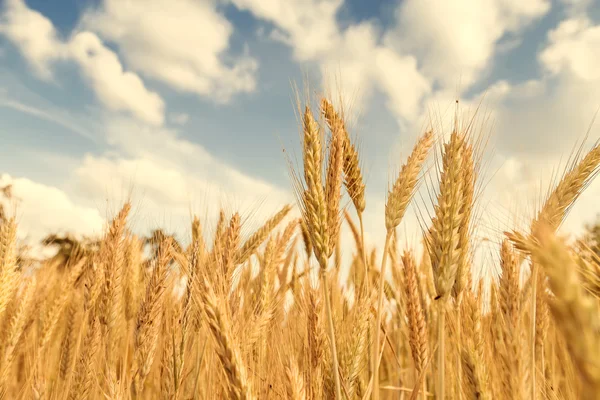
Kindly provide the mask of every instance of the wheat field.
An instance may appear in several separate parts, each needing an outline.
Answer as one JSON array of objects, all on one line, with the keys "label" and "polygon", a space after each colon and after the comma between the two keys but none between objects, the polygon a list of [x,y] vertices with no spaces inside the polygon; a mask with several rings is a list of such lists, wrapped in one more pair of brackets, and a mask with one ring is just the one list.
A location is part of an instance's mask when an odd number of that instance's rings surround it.
[{"label": "wheat field", "polygon": [[[284,206],[254,232],[243,234],[241,214],[221,212],[212,236],[197,217],[192,221],[189,245],[183,246],[160,232],[145,240],[133,234],[128,225],[132,203],[125,203],[98,240],[75,242],[53,236],[48,242],[61,246],[58,255],[31,266],[18,250],[16,219],[0,213],[0,392],[3,399],[545,399],[600,399],[600,259],[581,241],[567,241],[558,232],[566,214],[600,169],[600,144],[575,158],[558,183],[549,188],[527,229],[507,229],[494,247],[500,274],[489,279],[489,285],[472,272],[477,268],[474,212],[479,195],[481,138],[467,126],[455,125],[449,137],[430,129],[423,133],[390,186],[381,223],[387,235],[376,249],[364,245],[365,184],[358,150],[346,129],[343,115],[324,97],[316,107],[299,105],[302,154],[301,168],[293,168],[291,176],[297,204]],[[433,213],[422,231],[422,251],[399,247],[398,228],[420,183],[427,174],[437,187],[431,193]],[[351,264],[342,265],[340,232],[343,227],[353,234]],[[339,285],[341,269],[349,269],[347,283]],[[424,167],[433,157],[433,169]]]}]

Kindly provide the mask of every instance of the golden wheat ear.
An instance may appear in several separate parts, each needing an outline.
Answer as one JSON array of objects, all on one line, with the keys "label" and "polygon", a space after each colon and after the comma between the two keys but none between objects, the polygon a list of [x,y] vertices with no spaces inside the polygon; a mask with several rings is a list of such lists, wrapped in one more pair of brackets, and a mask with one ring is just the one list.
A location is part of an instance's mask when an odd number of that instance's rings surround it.
[{"label": "golden wheat ear", "polygon": [[534,249],[533,258],[542,265],[554,297],[548,302],[557,325],[568,344],[568,348],[578,370],[584,387],[582,394],[585,398],[595,398],[590,393],[597,393],[600,389],[600,362],[595,358],[590,358],[590,354],[600,354],[600,309],[597,302],[583,290],[577,271],[576,262],[570,250],[565,243],[554,235],[551,227],[540,226],[535,235],[541,245]]}]

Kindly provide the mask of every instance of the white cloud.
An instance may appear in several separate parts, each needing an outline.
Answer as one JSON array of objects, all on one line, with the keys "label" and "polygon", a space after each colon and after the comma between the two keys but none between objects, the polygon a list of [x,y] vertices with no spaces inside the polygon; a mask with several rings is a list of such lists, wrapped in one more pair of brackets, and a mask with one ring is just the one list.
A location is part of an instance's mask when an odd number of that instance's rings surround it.
[{"label": "white cloud", "polygon": [[163,81],[180,91],[194,93],[217,101],[226,102],[235,94],[242,92],[252,92],[256,87],[255,75],[258,65],[257,61],[246,54],[236,57],[230,57],[230,66],[224,62],[233,30],[231,23],[217,11],[214,1],[179,0],[175,2],[164,0],[151,0],[147,1],[131,0],[124,3],[118,0],[105,0],[100,8],[88,11],[82,18],[82,26],[100,34],[104,38],[118,45],[125,60],[131,68],[149,77]]},{"label": "white cloud", "polygon": [[600,80],[600,70],[597,68],[600,63],[600,26],[593,26],[587,18],[582,17],[570,19],[562,22],[557,28],[549,33],[549,44],[540,55],[540,59],[544,67],[548,69],[552,74],[557,74],[566,69],[575,76],[585,81]]},{"label": "white cloud", "polygon": [[[497,131],[502,135],[499,139],[498,144],[501,151],[526,157],[544,155],[551,158],[565,157],[574,147],[577,140],[581,140],[588,131],[596,113],[600,106],[600,75],[595,67],[600,61],[596,50],[600,45],[600,26],[594,26],[585,18],[569,18],[559,24],[557,28],[548,33],[548,43],[539,53],[538,58],[542,67],[547,73],[540,79],[510,86],[501,102],[496,105],[497,123]],[[597,138],[598,127],[597,122],[592,126],[591,138]]]},{"label": "white cloud", "polygon": [[307,61],[326,56],[329,51],[335,47],[341,39],[335,18],[337,13],[344,0],[316,0],[302,1],[270,0],[232,0],[236,7],[252,12],[256,17],[273,22],[279,27],[274,37],[279,37],[285,42],[292,44],[295,56],[298,60]]},{"label": "white cloud", "polygon": [[240,9],[249,11],[258,18],[275,24],[270,36],[291,46],[296,61],[318,64],[326,83],[332,73],[342,81],[338,85],[341,92],[347,95],[358,96],[364,106],[375,88],[387,96],[387,106],[403,125],[404,120],[414,124],[423,113],[424,100],[430,102],[440,95],[432,89],[436,82],[445,96],[460,82],[461,87],[456,96],[477,81],[496,53],[518,43],[523,29],[544,15],[550,8],[549,0],[537,0],[523,3],[517,0],[485,0],[476,4],[470,1],[446,2],[408,0],[400,3],[397,9],[397,25],[383,35],[373,22],[363,22],[342,28],[335,17],[344,1],[338,0],[313,0],[302,2],[288,2],[284,0],[230,0]]},{"label": "white cloud", "polygon": [[300,2],[281,0],[230,0],[240,9],[249,11],[258,18],[272,23],[276,26],[269,36],[290,46],[297,61],[317,64],[320,68],[325,85],[329,86],[331,80],[336,79],[337,89],[345,96],[357,97],[360,101],[358,109],[366,104],[374,89],[378,89],[388,96],[391,111],[405,118],[413,118],[418,111],[423,98],[430,90],[429,82],[418,72],[416,59],[407,53],[397,52],[379,43],[381,34],[375,24],[368,22],[351,25],[343,30],[335,19],[343,0],[312,0]]},{"label": "white cloud", "polygon": [[[336,80],[337,87],[335,89],[340,91],[345,96],[355,96],[360,100],[368,98],[371,94],[373,86],[374,73],[377,67],[374,63],[376,52],[377,32],[371,24],[365,23],[349,27],[344,34],[335,35],[337,42],[327,42],[318,46],[328,46],[327,51],[320,54],[313,54],[316,58],[312,59],[320,64],[321,73],[325,84],[330,80]],[[308,46],[308,44],[301,43],[294,46]],[[307,40],[304,36],[302,40]]]},{"label": "white cloud", "polygon": [[28,8],[24,0],[9,0],[5,5],[0,26],[0,31],[18,46],[23,55],[41,78],[49,79],[52,75],[51,64],[57,60],[72,61],[77,63],[100,101],[104,106],[112,110],[127,111],[146,122],[156,125],[162,124],[164,119],[164,103],[158,94],[147,89],[141,79],[134,73],[125,71],[116,54],[104,45],[96,35],[90,32],[77,32],[67,42],[60,39],[51,21],[40,13]]},{"label": "white cloud", "polygon": [[69,43],[70,54],[82,68],[83,73],[90,82],[91,86],[102,103],[108,108],[115,111],[127,110],[140,119],[155,125],[162,125],[164,118],[164,103],[160,96],[156,93],[148,91],[143,82],[136,74],[124,71],[122,66],[116,54],[103,45],[99,38],[95,34],[88,32],[81,32],[74,35]]},{"label": "white cloud", "polygon": [[51,22],[41,14],[33,10],[29,9],[23,0],[6,0],[0,20],[0,32],[8,37],[19,46],[24,55],[28,60],[39,77],[49,79],[52,75],[49,64],[60,57],[64,47],[59,38],[56,30]]},{"label": "white cloud", "polygon": [[[421,103],[424,96],[431,91],[430,83],[418,72],[416,59],[412,57],[402,57],[397,53],[387,48],[379,47],[375,54],[376,78],[380,88],[384,92],[388,95],[388,107],[395,115],[399,115],[406,119],[413,120],[421,110]],[[401,79],[399,79],[398,73],[403,73]]]},{"label": "white cloud", "polygon": [[[244,222],[243,235],[248,234],[285,204],[295,203],[290,188],[280,188],[259,178],[253,177],[214,157],[202,147],[179,137],[177,131],[149,126],[137,120],[107,115],[106,120],[98,123],[100,130],[103,126],[110,149],[101,154],[86,154],[70,162],[64,178],[65,191],[34,182],[26,178],[13,178],[7,175],[0,176],[0,187],[11,182],[14,186],[13,194],[19,199],[19,238],[36,243],[47,234],[54,232],[86,235],[101,234],[104,221],[98,209],[84,206],[88,204],[99,204],[102,212],[117,210],[123,201],[132,198],[134,209],[129,224],[136,233],[145,234],[158,227],[177,234],[180,239],[188,238],[192,214],[197,214],[204,222],[206,235],[210,235],[221,207],[228,213],[239,211]],[[102,209],[106,198],[111,210]]]},{"label": "white cloud", "polygon": [[[600,105],[600,77],[592,67],[594,61],[599,62],[596,49],[600,43],[598,38],[599,26],[594,26],[586,19],[569,17],[548,33],[548,42],[538,55],[539,62],[547,74],[539,79],[513,85],[506,83],[497,86],[497,101],[493,103],[496,138],[496,156],[492,161],[492,173],[497,171],[486,190],[486,196],[495,205],[486,212],[504,224],[502,228],[514,226],[509,217],[517,218],[525,229],[546,192],[561,175],[567,161],[585,137]],[[600,180],[596,179],[585,191],[568,216],[563,227],[564,232],[580,234],[585,223],[593,221],[599,211],[597,199],[600,193]],[[590,137],[584,147],[585,152],[598,137],[598,122],[591,126]],[[516,210],[517,204],[521,204],[520,209]]]},{"label": "white cloud", "polygon": [[0,178],[0,187],[10,184],[12,188],[12,195],[16,202],[9,200],[1,199],[2,203],[7,211],[16,209],[16,216],[19,227],[18,235],[21,240],[25,239],[29,243],[38,243],[46,234],[70,232],[79,235],[91,236],[101,234],[105,222],[98,210],[76,204],[65,192],[57,188],[38,183],[25,178],[14,178],[4,173]]},{"label": "white cloud", "polygon": [[525,27],[546,13],[550,8],[550,2],[546,0],[536,0],[524,2],[517,0],[484,0],[475,2],[467,0],[444,2],[433,0],[408,0],[400,3],[397,12],[397,27],[386,36],[386,45],[398,50],[412,53],[418,57],[421,63],[421,69],[426,76],[439,82],[444,86],[455,86],[459,81],[463,89],[467,88],[479,78],[491,60],[499,40],[508,33],[517,34]]},{"label": "white cloud", "polygon": [[130,119],[112,118],[106,121],[106,134],[112,149],[101,155],[88,154],[74,170],[70,181],[73,189],[88,199],[98,199],[116,193],[128,192],[133,189],[134,198],[140,201],[140,215],[146,216],[137,220],[142,231],[162,224],[156,222],[156,217],[166,218],[171,222],[166,222],[167,228],[175,230],[180,234],[187,234],[190,221],[190,212],[198,213],[202,218],[205,214],[212,219],[217,216],[221,205],[228,212],[239,211],[249,218],[250,225],[262,220],[287,203],[294,202],[293,197],[287,188],[282,189],[258,178],[252,177],[212,156],[202,147],[178,137],[176,131],[160,128],[153,128]]}]

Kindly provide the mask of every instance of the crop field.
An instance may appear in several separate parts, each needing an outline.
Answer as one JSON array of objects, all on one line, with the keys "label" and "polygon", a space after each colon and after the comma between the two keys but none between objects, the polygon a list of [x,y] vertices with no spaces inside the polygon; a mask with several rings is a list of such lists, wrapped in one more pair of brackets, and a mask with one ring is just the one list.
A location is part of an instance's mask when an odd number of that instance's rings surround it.
[{"label": "crop field", "polygon": [[[317,107],[299,105],[302,156],[301,166],[290,171],[297,203],[283,206],[258,229],[243,234],[241,214],[220,212],[216,226],[208,230],[197,217],[191,221],[189,243],[184,246],[158,229],[150,238],[136,237],[128,227],[132,204],[126,202],[108,225],[103,237],[81,241],[57,236],[48,237],[46,244],[59,248],[56,256],[32,263],[18,249],[16,219],[3,209],[0,218],[0,390],[4,399],[460,399],[600,399],[600,261],[597,249],[584,240],[567,241],[558,232],[565,216],[600,168],[600,145],[576,156],[546,195],[526,229],[508,229],[493,246],[498,274],[485,281],[472,271],[478,270],[475,211],[479,197],[482,139],[467,125],[455,124],[449,136],[433,130],[424,131],[389,188],[381,224],[387,235],[378,248],[367,248],[364,238],[365,187],[359,153],[346,130],[344,119],[328,99],[321,98]],[[430,192],[433,208],[422,236],[422,251],[398,246],[399,226],[416,191],[426,177],[436,185]],[[352,232],[350,265],[342,265],[340,229]],[[340,284],[340,270],[348,270],[348,279]]]}]

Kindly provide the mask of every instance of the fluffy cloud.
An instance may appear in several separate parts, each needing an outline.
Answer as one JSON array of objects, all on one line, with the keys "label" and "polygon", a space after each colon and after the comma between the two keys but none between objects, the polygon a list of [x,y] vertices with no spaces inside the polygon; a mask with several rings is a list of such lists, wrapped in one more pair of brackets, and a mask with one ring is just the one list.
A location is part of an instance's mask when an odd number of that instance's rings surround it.
[{"label": "fluffy cloud", "polygon": [[375,88],[387,96],[387,106],[402,124],[406,122],[415,123],[423,114],[423,105],[441,95],[432,89],[439,86],[445,97],[460,80],[461,91],[468,88],[482,76],[484,70],[498,51],[506,51],[506,44],[501,44],[501,39],[512,39],[513,46],[523,29],[547,13],[550,7],[550,0],[537,0],[524,3],[516,0],[487,0],[474,4],[468,1],[445,3],[411,0],[400,2],[397,8],[397,25],[387,32],[381,32],[373,22],[352,23],[343,29],[336,19],[343,0],[313,0],[302,2],[290,2],[283,0],[230,0],[240,9],[250,11],[254,16],[275,25],[270,36],[289,45],[297,62],[317,63],[326,82],[332,73],[340,78],[339,88],[344,94],[360,97],[363,107]]},{"label": "fluffy cloud", "polygon": [[257,61],[246,54],[238,57],[230,57],[230,66],[224,62],[233,30],[231,23],[217,11],[214,1],[179,0],[175,2],[164,0],[138,1],[105,0],[98,9],[88,11],[82,18],[81,26],[100,34],[104,38],[118,45],[128,65],[146,76],[163,81],[180,91],[196,93],[204,97],[223,102],[227,101],[236,93],[253,91],[256,85],[255,75],[258,65]]},{"label": "fluffy cloud", "polygon": [[108,108],[112,110],[127,110],[140,119],[154,125],[162,125],[164,118],[164,103],[160,96],[156,93],[148,91],[143,82],[136,74],[124,71],[122,66],[116,54],[103,45],[99,38],[95,34],[88,32],[81,32],[74,35],[69,43],[70,55],[81,67],[84,74],[101,102]]},{"label": "fluffy cloud", "polygon": [[594,67],[600,60],[596,50],[600,44],[600,26],[591,24],[587,19],[579,17],[565,20],[548,33],[548,42],[538,55],[539,62],[546,74],[537,80],[511,86],[502,102],[496,107],[498,119],[497,130],[502,136],[498,142],[499,149],[505,153],[518,154],[524,157],[543,156],[556,158],[574,148],[576,141],[582,139],[592,126],[592,137],[596,138],[597,124],[591,125],[600,104],[600,75]]},{"label": "fluffy cloud", "polygon": [[574,18],[561,22],[557,28],[549,33],[549,45],[540,53],[540,59],[544,67],[553,74],[559,74],[562,72],[570,73],[581,80],[588,81],[596,81],[600,80],[600,71],[597,66],[600,64],[600,52],[597,51],[600,47],[600,26],[593,26],[588,19],[584,17]]},{"label": "fluffy cloud", "polygon": [[60,57],[64,47],[58,38],[57,32],[51,21],[39,13],[28,8],[23,0],[6,0],[3,9],[3,13],[0,17],[0,32],[8,37],[19,46],[23,54],[31,64],[35,72],[41,77],[48,80],[52,76],[49,64],[53,61]]},{"label": "fluffy cloud", "polygon": [[[388,107],[394,114],[400,116],[405,119],[412,120],[416,117],[421,110],[421,103],[424,96],[429,93],[431,89],[430,84],[417,70],[417,62],[415,58],[411,57],[404,57],[389,49],[385,48],[378,48],[376,52],[375,63],[376,68],[375,71],[376,81],[379,85],[380,89],[388,95]],[[403,74],[400,80],[398,74],[400,73]]]},{"label": "fluffy cloud", "polygon": [[[254,226],[285,204],[295,201],[290,192],[238,170],[209,154],[203,147],[180,138],[175,131],[164,128],[153,128],[131,119],[111,118],[105,121],[105,131],[112,150],[100,155],[87,154],[74,170],[69,183],[74,191],[89,199],[97,199],[107,196],[112,199],[116,193],[124,194],[132,190],[134,198],[140,201],[140,211],[137,226],[142,231],[164,224],[179,234],[187,234],[192,212],[213,219],[222,206],[226,212],[240,211],[248,226]],[[158,222],[159,217],[168,220]]]},{"label": "fluffy cloud", "polygon": [[389,97],[388,105],[395,114],[408,119],[415,117],[421,104],[422,99],[430,90],[429,82],[418,72],[416,59],[407,53],[398,52],[380,44],[381,33],[374,23],[368,22],[350,25],[344,29],[339,26],[336,16],[343,2],[342,0],[314,0],[299,2],[294,2],[283,0],[230,0],[240,9],[249,11],[256,17],[274,24],[275,28],[271,33],[271,37],[287,44],[292,48],[294,57],[298,61],[318,64],[324,80],[327,85],[332,75],[339,78],[336,89],[346,96],[352,96],[360,99],[359,109],[365,104],[375,88]]},{"label": "fluffy cloud", "polygon": [[272,37],[289,44],[293,47],[295,57],[301,61],[309,61],[325,57],[341,40],[340,33],[336,21],[336,14],[344,0],[320,0],[298,1],[274,0],[231,0],[240,9],[249,11],[259,18],[275,23],[277,28]]},{"label": "fluffy cloud", "polygon": [[12,185],[12,195],[14,200],[1,199],[6,210],[14,210],[16,205],[16,215],[19,226],[19,239],[25,239],[30,243],[37,243],[46,235],[50,233],[70,232],[79,235],[91,236],[101,233],[105,222],[98,210],[76,204],[65,192],[57,188],[34,182],[26,178],[15,178],[3,173],[0,177],[0,187],[7,185]]},{"label": "fluffy cloud", "polygon": [[[600,44],[600,26],[592,24],[586,17],[578,16],[568,18],[549,31],[547,41],[539,53],[538,58],[543,75],[538,78],[518,83],[499,81],[489,85],[480,92],[467,98],[450,89],[439,89],[426,98],[427,109],[409,126],[411,132],[419,132],[421,124],[429,122],[431,118],[436,130],[450,131],[454,114],[454,98],[461,98],[462,119],[469,118],[480,104],[479,120],[488,120],[483,128],[492,133],[492,146],[502,159],[514,158],[529,168],[554,165],[566,157],[588,131],[600,104],[600,76],[593,66],[600,62],[596,49]],[[597,138],[597,125],[593,125],[592,138]],[[538,177],[543,176],[540,170]]]},{"label": "fluffy cloud", "polygon": [[[493,113],[495,154],[488,159],[489,184],[485,186],[486,225],[491,226],[493,233],[498,234],[503,230],[516,224],[526,228],[548,189],[559,179],[567,164],[581,145],[584,154],[598,138],[598,125],[592,123],[600,104],[600,77],[592,67],[595,61],[600,62],[595,50],[599,43],[599,26],[595,26],[586,18],[579,16],[568,18],[548,33],[548,40],[538,57],[540,65],[545,74],[538,79],[512,85],[504,81],[489,88],[487,92],[495,92],[495,100],[490,102]],[[593,221],[599,211],[597,199],[600,194],[600,180],[596,179],[585,191],[571,211],[563,226],[563,232],[579,234],[585,223]],[[590,139],[585,136],[590,131]]]},{"label": "fluffy cloud", "polygon": [[464,90],[478,79],[491,60],[499,40],[506,34],[517,34],[525,27],[545,14],[550,8],[550,2],[546,0],[537,0],[525,2],[517,0],[486,0],[475,2],[464,0],[449,2],[441,2],[433,0],[408,0],[400,3],[397,12],[397,27],[387,34],[385,43],[392,48],[413,54],[418,57],[422,64],[422,70],[424,74],[445,86],[454,86],[459,80]]},{"label": "fluffy cloud", "polygon": [[[242,235],[248,234],[284,205],[294,202],[292,192],[286,188],[280,188],[265,181],[248,175],[213,156],[200,146],[180,138],[176,131],[153,127],[134,119],[107,117],[104,128],[110,149],[102,154],[87,154],[73,162],[66,173],[63,190],[22,178],[16,178],[6,175],[0,176],[0,187],[11,183],[18,207],[19,238],[34,244],[50,232],[68,232],[80,235],[101,234],[105,219],[100,216],[107,212],[112,215],[127,198],[132,200],[134,208],[130,221],[132,229],[137,233],[146,234],[152,229],[160,227],[184,240],[188,237],[192,214],[198,215],[206,226],[205,233],[210,236],[220,209],[224,209],[227,214],[239,211],[244,225]],[[86,204],[101,204],[100,211]],[[8,211],[13,203],[3,202]],[[108,199],[106,206],[102,199]]]},{"label": "fluffy cloud", "polygon": [[164,119],[164,102],[158,94],[147,89],[141,79],[134,73],[125,71],[116,54],[104,45],[96,35],[90,32],[77,32],[67,41],[60,40],[51,21],[38,12],[28,8],[23,0],[8,0],[5,5],[0,25],[0,31],[18,46],[23,55],[41,77],[48,79],[52,76],[51,64],[59,60],[76,62],[101,103],[111,110],[126,111],[151,124],[158,125],[162,124]]}]

